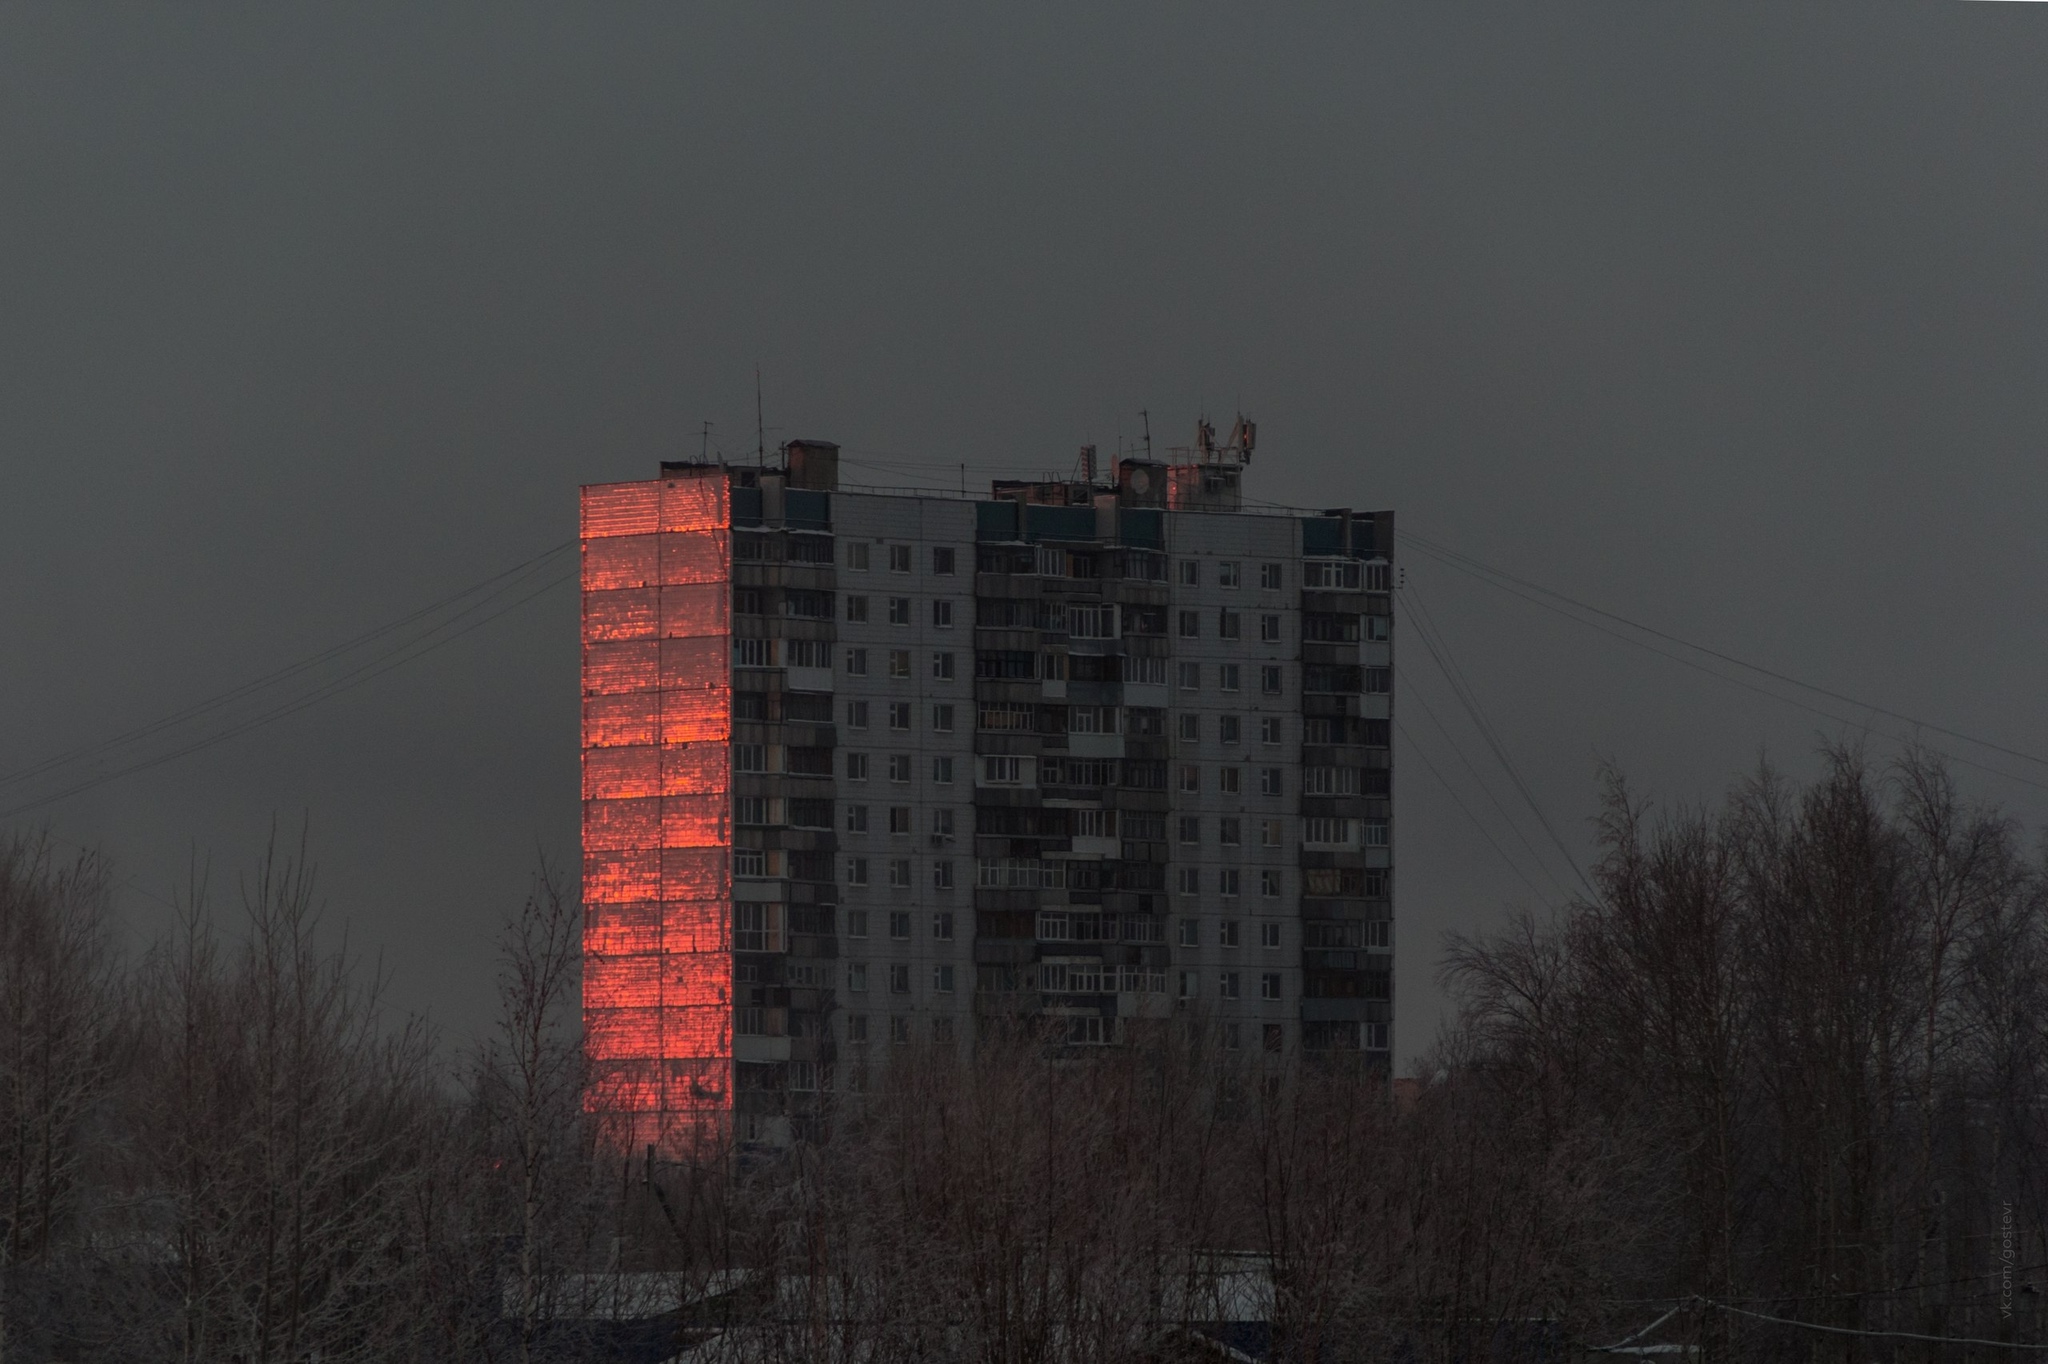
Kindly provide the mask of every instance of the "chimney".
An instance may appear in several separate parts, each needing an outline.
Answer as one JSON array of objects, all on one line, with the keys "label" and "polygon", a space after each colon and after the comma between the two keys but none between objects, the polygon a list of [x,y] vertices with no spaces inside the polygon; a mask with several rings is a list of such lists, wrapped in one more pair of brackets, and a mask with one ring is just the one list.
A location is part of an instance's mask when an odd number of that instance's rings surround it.
[{"label": "chimney", "polygon": [[789,488],[819,491],[836,491],[838,482],[838,461],[839,447],[836,443],[810,440],[790,441],[785,448]]}]

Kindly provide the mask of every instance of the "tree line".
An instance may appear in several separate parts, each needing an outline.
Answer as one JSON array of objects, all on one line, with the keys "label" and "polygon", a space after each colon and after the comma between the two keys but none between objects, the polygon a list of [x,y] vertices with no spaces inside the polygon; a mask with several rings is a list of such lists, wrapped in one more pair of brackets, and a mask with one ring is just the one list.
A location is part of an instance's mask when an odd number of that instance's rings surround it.
[{"label": "tree line", "polygon": [[1941,762],[1919,753],[1881,770],[1851,749],[1831,749],[1811,782],[1763,770],[1712,807],[1657,809],[1608,776],[1589,896],[1447,944],[1441,967],[1455,1012],[1410,1079],[1393,1084],[1358,1055],[1237,1053],[1193,1013],[1083,1058],[1027,1025],[989,1018],[971,1047],[891,1046],[862,1088],[822,1096],[818,1138],[772,1152],[709,1138],[690,1150],[627,1150],[585,1095],[604,1091],[577,1046],[579,908],[546,867],[498,939],[499,1014],[476,1043],[452,1048],[381,1003],[380,980],[323,932],[304,851],[273,850],[226,901],[195,884],[169,937],[134,958],[112,948],[108,865],[31,837],[0,846],[0,1360],[343,1360],[1059,1361],[1215,1359],[1224,1353],[1305,1361],[1566,1359],[1599,1345],[1677,1344],[1723,1360],[2013,1358],[1994,1342],[2041,1342],[2048,1182],[2048,878],[2012,823],[1963,799]]}]

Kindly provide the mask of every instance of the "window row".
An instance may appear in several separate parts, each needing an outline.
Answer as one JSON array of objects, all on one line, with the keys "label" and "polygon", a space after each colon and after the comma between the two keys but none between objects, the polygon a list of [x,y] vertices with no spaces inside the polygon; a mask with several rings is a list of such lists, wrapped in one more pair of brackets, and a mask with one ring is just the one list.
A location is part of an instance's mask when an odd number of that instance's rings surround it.
[{"label": "window row", "polygon": [[[1217,974],[1214,990],[1215,997],[1227,1001],[1243,999],[1243,972],[1224,971]],[[1277,972],[1258,973],[1258,998],[1264,1001],[1278,1001],[1283,999],[1283,973]],[[1178,995],[1182,1000],[1201,997],[1200,981],[1201,973],[1194,970],[1181,970],[1178,974]]]},{"label": "window row", "polygon": [[[937,808],[927,811],[930,838],[935,845],[954,841],[956,827],[956,811],[948,808]],[[912,806],[890,806],[885,808],[886,832],[894,836],[911,836],[914,832]],[[856,834],[871,832],[870,807],[862,804],[848,804],[844,810],[845,832]]]},{"label": "window row", "polygon": [[[883,860],[887,887],[893,890],[907,890],[914,886],[914,866],[911,858],[893,858]],[[871,885],[870,859],[863,857],[847,857],[844,862],[844,885],[862,889]],[[933,890],[950,891],[956,887],[955,866],[951,860],[941,859],[929,863],[930,884]]]},{"label": "window row", "polygon": [[[1233,949],[1241,945],[1240,920],[1226,919],[1217,922],[1216,946]],[[1193,948],[1201,946],[1200,919],[1182,918],[1178,923],[1177,944],[1182,947]],[[1265,921],[1258,924],[1261,948],[1278,949],[1281,945],[1281,924],[1277,921]]]},{"label": "window row", "polygon": [[[1240,612],[1222,608],[1217,614],[1216,637],[1226,640],[1239,640],[1245,637]],[[1201,611],[1183,608],[1177,612],[1177,635],[1184,640],[1202,638]],[[1258,641],[1265,643],[1283,643],[1282,615],[1267,613],[1258,615]]]},{"label": "window row", "polygon": [[[1225,898],[1237,898],[1242,894],[1243,876],[1241,868],[1214,868],[1216,893]],[[1175,885],[1178,894],[1186,896],[1201,895],[1204,878],[1203,869],[1198,867],[1183,867],[1176,870]],[[1278,869],[1263,869],[1258,872],[1258,893],[1263,899],[1278,899],[1284,894],[1284,874]]]},{"label": "window row", "polygon": [[[1215,563],[1217,586],[1230,591],[1242,587],[1242,567],[1241,562],[1226,560]],[[1263,562],[1258,565],[1260,587],[1264,590],[1282,590],[1285,582],[1284,564],[1280,562]],[[1201,585],[1203,573],[1202,560],[1189,558],[1179,561],[1177,579],[1181,586],[1193,587]]]},{"label": "window row", "polygon": [[[887,728],[894,731],[905,732],[913,728],[915,702],[884,702],[884,712]],[[955,706],[949,702],[930,705],[928,712],[929,725],[932,732],[949,733],[955,731]],[[845,722],[850,729],[863,730],[871,727],[871,703],[866,699],[846,701],[844,710]]]},{"label": "window row", "polygon": [[[849,751],[844,753],[844,771],[846,779],[853,782],[867,782],[873,769],[870,753]],[[885,770],[887,780],[893,783],[909,783],[913,778],[913,755],[899,753],[885,755]],[[942,785],[954,783],[955,764],[953,757],[941,755],[930,759],[929,773],[931,782]]]},{"label": "window row", "polygon": [[[907,626],[912,624],[913,607],[911,597],[887,597],[886,602],[886,622],[893,626]],[[935,599],[930,602],[929,622],[934,628],[951,629],[955,623],[955,602],[947,599]],[[849,594],[844,599],[845,620],[850,623],[867,623],[871,620],[869,597]]]},{"label": "window row", "polygon": [[[844,541],[844,565],[852,571],[870,571],[874,558],[870,541]],[[930,547],[928,561],[931,573],[941,576],[954,576],[957,572],[957,551],[953,546]],[[909,544],[891,543],[884,546],[888,571],[910,574],[913,570],[913,549]]]}]

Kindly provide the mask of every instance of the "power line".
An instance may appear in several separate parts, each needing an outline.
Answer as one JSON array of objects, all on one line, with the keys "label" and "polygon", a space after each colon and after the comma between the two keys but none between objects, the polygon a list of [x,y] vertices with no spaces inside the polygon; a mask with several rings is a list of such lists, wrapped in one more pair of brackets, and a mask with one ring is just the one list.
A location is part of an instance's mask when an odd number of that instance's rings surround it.
[{"label": "power line", "polygon": [[[568,546],[560,546],[438,604],[444,605],[515,574],[519,575],[447,620],[434,624],[306,693],[216,732],[168,751],[80,781],[56,792],[0,811],[0,819],[12,818],[119,779],[145,771],[214,746],[297,713],[434,652],[577,577],[575,570],[549,579],[539,587],[479,617],[475,611],[532,580],[530,569]],[[128,739],[155,733],[304,670],[304,665],[293,665],[155,723],[130,732]],[[97,754],[118,745],[116,740],[81,751]],[[389,626],[351,641],[352,645],[388,632]],[[344,645],[313,657],[324,660],[347,650]],[[435,608],[424,608],[399,621],[414,621]]]},{"label": "power line", "polygon": [[[1397,675],[1404,681],[1403,692],[1414,700],[1442,736],[1509,829],[1529,853],[1539,872],[1552,884],[1560,898],[1569,898],[1569,892],[1556,877],[1520,827],[1508,813],[1501,801],[1420,691],[1407,685],[1408,672],[1396,665]],[[1510,861],[1510,866],[1539,899],[1546,897],[1522,871],[1518,863]],[[1503,861],[1508,860],[1503,850]]]},{"label": "power line", "polygon": [[1397,720],[1394,727],[1407,741],[1417,757],[1444,788],[1454,802],[1503,862],[1529,889],[1539,900],[1545,897],[1519,865],[1505,853],[1500,844],[1466,804],[1462,797],[1437,768],[1421,746]]},{"label": "power line", "polygon": [[1589,895],[1595,895],[1592,886],[1508,756],[1503,742],[1485,717],[1476,696],[1458,668],[1447,641],[1436,627],[1420,598],[1418,589],[1411,586],[1406,591],[1413,604],[1417,633],[1451,686],[1453,693],[1522,799]]},{"label": "power line", "polygon": [[[326,663],[403,630],[483,591],[488,595],[457,612],[456,620],[512,589],[550,559],[577,545],[572,539],[396,619],[138,727],[97,742],[63,752],[0,776],[0,787],[15,785],[46,773],[124,747],[288,681]],[[430,627],[419,637],[423,638],[450,622]]]},{"label": "power line", "polygon": [[1766,1322],[1812,1331],[1859,1337],[1923,1341],[1944,1344],[1970,1345],[2037,1352],[2048,1352],[2048,1344],[2002,1341],[1987,1338],[1949,1337],[1910,1332],[1839,1327],[1773,1316],[1701,1297],[1696,1299],[1702,1306]]},{"label": "power line", "polygon": [[2048,758],[2024,751],[1838,692],[1704,645],[1579,600],[1516,575],[1402,528],[1398,535],[1431,556],[1476,576],[1498,578],[1641,632],[1800,689],[1861,709],[2048,768]]},{"label": "power line", "polygon": [[[1556,603],[1533,594],[1539,587],[1527,592],[1469,566],[1441,557],[1419,543],[1417,547],[1425,556],[1460,571],[1501,592],[1611,638],[1752,693],[1841,724],[1870,728],[1868,720],[1860,721],[1716,669],[1700,660],[1662,647],[1595,620],[1587,619]],[[1936,750],[1952,760],[2036,789],[2048,790],[2048,783],[1945,750]],[[1556,593],[1549,593],[1561,601],[1612,619],[1621,619]],[[1823,689],[1807,687],[1816,693]]]}]

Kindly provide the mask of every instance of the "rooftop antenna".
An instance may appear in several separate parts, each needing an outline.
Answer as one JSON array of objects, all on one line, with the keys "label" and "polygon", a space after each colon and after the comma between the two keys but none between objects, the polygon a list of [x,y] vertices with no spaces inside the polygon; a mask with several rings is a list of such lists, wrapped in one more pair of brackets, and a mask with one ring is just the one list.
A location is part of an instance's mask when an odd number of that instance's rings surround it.
[{"label": "rooftop antenna", "polygon": [[1144,439],[1147,461],[1152,460],[1152,445],[1149,430],[1149,409],[1141,409],[1141,418],[1144,424]]},{"label": "rooftop antenna", "polygon": [[757,426],[757,466],[765,469],[765,430],[763,414],[760,366],[757,362],[756,369]]},{"label": "rooftop antenna", "polygon": [[702,424],[702,430],[700,446],[700,462],[708,463],[708,436],[713,424],[710,420],[705,420]]}]

